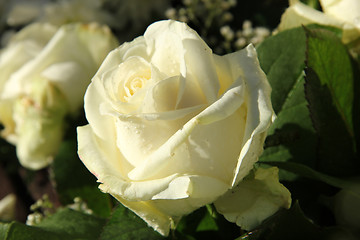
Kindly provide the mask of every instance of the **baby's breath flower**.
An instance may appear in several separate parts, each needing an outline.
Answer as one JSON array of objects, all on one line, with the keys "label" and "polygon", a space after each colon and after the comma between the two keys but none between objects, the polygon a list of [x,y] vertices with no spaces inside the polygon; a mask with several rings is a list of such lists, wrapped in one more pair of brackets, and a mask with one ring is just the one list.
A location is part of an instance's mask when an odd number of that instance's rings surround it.
[{"label": "baby's breath flower", "polygon": [[71,209],[82,212],[88,214],[93,214],[93,211],[89,208],[88,207],[86,202],[84,201],[79,197],[75,197],[74,199],[74,203],[67,206]]},{"label": "baby's breath flower", "polygon": [[27,216],[26,225],[33,226],[38,224],[43,220],[44,216],[44,215],[38,212],[34,212],[36,213],[32,213]]},{"label": "baby's breath flower", "polygon": [[231,26],[226,25],[226,26],[221,27],[220,32],[225,39],[229,41],[230,41],[234,38],[234,34],[235,35],[233,30],[229,27]]}]

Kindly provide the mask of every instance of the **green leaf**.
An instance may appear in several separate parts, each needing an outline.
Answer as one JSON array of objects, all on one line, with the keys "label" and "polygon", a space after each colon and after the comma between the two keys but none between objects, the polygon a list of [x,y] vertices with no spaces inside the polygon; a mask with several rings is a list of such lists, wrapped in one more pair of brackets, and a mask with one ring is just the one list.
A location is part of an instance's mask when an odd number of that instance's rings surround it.
[{"label": "green leaf", "polygon": [[126,240],[131,239],[136,240],[147,239],[145,240],[160,239],[164,239],[160,234],[156,232],[150,227],[141,219],[128,209],[121,205],[119,205],[114,211],[110,219],[104,228],[100,238],[102,240]]},{"label": "green leaf", "polygon": [[78,157],[77,154],[77,146],[76,141],[66,141],[61,145],[59,153],[55,159],[52,167],[54,180],[56,184],[56,189],[59,195],[62,204],[72,204],[75,197],[79,197],[86,202],[89,208],[92,209],[95,214],[102,217],[108,217],[111,213],[111,199],[108,194],[104,194],[98,189],[96,179],[86,168]]},{"label": "green leaf", "polygon": [[[257,48],[260,64],[267,76],[272,88],[272,101],[274,109],[277,115],[277,119],[268,131],[268,136],[265,143],[265,149],[259,161],[291,161],[305,164],[311,167],[315,167],[315,149],[316,137],[309,114],[304,92],[304,76],[306,41],[305,32],[303,28],[294,28],[280,33],[267,39]],[[296,176],[280,170],[280,179],[285,180],[293,180]]]},{"label": "green leaf", "polygon": [[264,164],[268,164],[272,166],[275,166],[281,169],[292,172],[300,176],[308,178],[315,180],[321,181],[335,187],[346,189],[350,189],[357,185],[352,181],[346,180],[338,178],[313,170],[313,169],[302,164],[290,162],[267,162]]},{"label": "green leaf", "polygon": [[[8,223],[7,228],[8,228],[3,239],[4,240],[26,240],[31,239],[42,240],[46,240],[50,239],[55,240],[61,240],[64,235],[59,235],[55,233],[51,233],[43,230],[40,228],[28,226],[18,222],[13,222],[9,224]],[[0,234],[0,236],[2,235],[4,234]]]},{"label": "green leaf", "polygon": [[63,202],[72,203],[75,197],[80,197],[82,201],[86,202],[88,208],[92,210],[95,214],[101,217],[106,217],[110,216],[111,212],[111,199],[109,195],[101,192],[97,186],[91,185],[84,185],[86,186],[75,188],[68,188],[61,191],[61,198]]},{"label": "green leaf", "polygon": [[309,109],[311,113],[311,117],[318,136],[317,152],[318,154],[317,169],[323,172],[336,176],[346,176],[359,174],[357,170],[360,166],[360,162],[355,157],[355,145],[352,110],[353,112],[353,100],[354,78],[351,60],[346,48],[338,37],[330,31],[323,29],[306,29],[308,41],[307,42],[307,62],[305,91],[309,104]]},{"label": "green leaf", "polygon": [[31,239],[42,240],[61,240],[65,239],[70,240],[96,240],[100,235],[102,228],[105,223],[105,219],[82,213],[66,208],[60,210],[53,215],[45,219],[36,226],[30,226],[17,222],[13,222],[9,224],[0,224],[0,236],[5,240],[27,240]]},{"label": "green leaf", "polygon": [[105,219],[75,211],[68,208],[58,210],[54,215],[48,217],[35,226],[38,227],[49,232],[61,234],[66,234],[71,238],[94,239],[98,239],[101,231],[106,221]]},{"label": "green leaf", "polygon": [[272,218],[269,222],[265,222],[264,225],[267,225],[268,231],[263,231],[263,239],[270,240],[285,240],[289,239],[296,240],[305,240],[303,239],[311,240],[326,239],[327,233],[322,229],[311,222],[304,214],[299,205],[297,201],[290,209],[279,212],[280,213]]},{"label": "green leaf", "polygon": [[271,96],[273,107],[276,113],[279,113],[282,109],[287,100],[293,92],[294,86],[299,80],[303,73],[302,73],[305,66],[304,60],[305,62],[306,38],[303,28],[296,28],[279,33],[269,38],[268,38],[257,47],[258,57],[262,68],[266,74],[272,87],[272,96]]},{"label": "green leaf", "polygon": [[216,222],[216,220],[217,214],[215,209],[214,206],[210,205],[207,205],[206,208],[207,210],[203,217],[197,226],[196,230],[197,232],[204,231],[215,231],[219,230],[219,228]]},{"label": "green leaf", "polygon": [[6,237],[8,230],[10,226],[10,224],[6,223],[0,223],[0,239],[6,239]]},{"label": "green leaf", "polygon": [[307,67],[309,67],[315,71],[320,81],[321,85],[327,85],[333,100],[333,102],[345,123],[347,129],[352,136],[354,132],[352,118],[352,109],[354,96],[353,91],[354,87],[353,80],[353,73],[351,61],[346,47],[342,44],[340,39],[331,31],[324,29],[311,29],[305,28],[307,36]]},{"label": "green leaf", "polygon": [[248,232],[244,234],[235,240],[289,240],[287,239],[296,240],[302,240],[339,239],[354,239],[352,235],[341,227],[321,227],[317,225],[305,215],[300,206],[298,202],[295,202],[292,207],[288,210],[281,210],[275,215],[269,218],[260,226],[256,229],[252,231]]},{"label": "green leaf", "polygon": [[[203,207],[186,216],[184,216],[178,224],[176,228],[176,230],[181,232],[184,233],[193,235],[195,232],[200,231],[213,231],[218,230],[218,227],[214,218],[209,211],[210,211],[207,207]],[[211,208],[211,206],[208,207]]]},{"label": "green leaf", "polygon": [[236,225],[226,220],[221,214],[217,213],[215,207],[212,205],[208,205],[200,208],[188,215],[183,217],[177,225],[176,228],[175,235],[180,239],[218,239],[225,240],[229,239],[233,240],[238,234],[240,232],[240,228]]}]

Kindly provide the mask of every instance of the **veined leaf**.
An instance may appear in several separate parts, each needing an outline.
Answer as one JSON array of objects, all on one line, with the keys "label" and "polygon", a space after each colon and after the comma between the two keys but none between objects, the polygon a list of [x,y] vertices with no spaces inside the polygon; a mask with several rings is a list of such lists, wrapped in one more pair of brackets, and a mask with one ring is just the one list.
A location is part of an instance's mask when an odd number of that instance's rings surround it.
[{"label": "veined leaf", "polygon": [[[307,166],[314,167],[315,159],[315,149],[316,137],[309,114],[304,92],[304,73],[305,61],[306,39],[305,33],[303,28],[296,28],[279,33],[267,39],[257,48],[260,64],[267,76],[272,88],[272,101],[274,109],[277,115],[277,119],[268,131],[268,136],[265,143],[265,149],[259,161],[292,161],[306,164]],[[280,170],[280,178],[283,180],[290,180],[295,178],[296,176]]]},{"label": "veined leaf", "polygon": [[330,31],[323,29],[309,29],[305,28],[307,35],[307,61],[305,93],[307,99],[312,121],[318,137],[317,150],[317,170],[336,176],[346,176],[359,174],[357,170],[360,166],[360,161],[355,157],[356,148],[353,123],[354,92],[354,80],[352,64],[351,60],[346,48],[338,37]]},{"label": "veined leaf", "polygon": [[0,224],[0,236],[5,240],[27,240],[31,239],[42,240],[61,240],[65,239],[70,240],[97,240],[105,223],[105,219],[82,213],[66,208],[60,210],[53,215],[45,219],[36,226],[29,226],[18,222],[14,222],[6,224]]},{"label": "veined leaf", "polygon": [[107,224],[105,226],[101,234],[100,240],[126,240],[131,239],[136,240],[140,240],[144,239],[149,240],[155,239],[154,240],[164,239],[160,234],[156,232],[150,227],[146,223],[127,208],[119,204],[120,205],[116,208]]},{"label": "veined leaf", "polygon": [[292,172],[300,176],[308,178],[315,180],[321,181],[330,185],[336,187],[344,189],[353,189],[351,188],[357,185],[353,182],[353,181],[341,179],[316,171],[313,169],[305,165],[292,162],[267,162],[264,164],[268,164],[272,166],[275,166],[281,169]]},{"label": "veined leaf", "polygon": [[334,104],[343,120],[351,136],[354,136],[354,131],[352,119],[352,111],[354,95],[353,71],[350,57],[346,47],[342,44],[340,39],[336,35],[330,31],[325,29],[311,29],[305,28],[307,36],[307,66],[315,71],[320,81],[321,85],[326,85],[328,88],[332,97],[332,104]]}]

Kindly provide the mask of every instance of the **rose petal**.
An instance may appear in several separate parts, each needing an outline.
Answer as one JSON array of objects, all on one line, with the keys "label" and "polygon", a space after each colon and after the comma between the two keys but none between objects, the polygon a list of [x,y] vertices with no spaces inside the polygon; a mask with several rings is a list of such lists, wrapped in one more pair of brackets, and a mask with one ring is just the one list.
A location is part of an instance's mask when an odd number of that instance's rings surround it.
[{"label": "rose petal", "polygon": [[[184,176],[182,177],[176,178],[169,184],[169,188],[154,197],[155,200],[147,201],[131,201],[125,200],[123,195],[114,193],[112,195],[120,201],[124,205],[129,208],[145,221],[152,227],[161,234],[165,236],[168,235],[171,226],[175,226],[178,221],[180,220],[181,216],[189,213],[202,206],[215,200],[216,196],[221,195],[229,186],[213,178],[201,176]],[[186,198],[187,194],[192,196],[190,198]]]},{"label": "rose petal", "polygon": [[186,76],[186,72],[184,58],[185,50],[182,43],[182,38],[194,38],[196,33],[191,30],[184,25],[174,24],[170,21],[161,21],[153,24],[148,27],[144,34],[148,50],[151,54],[151,63],[155,65],[158,69],[169,77],[173,76],[180,75]]},{"label": "rose petal", "polygon": [[290,193],[283,185],[279,183],[278,176],[278,169],[275,167],[267,169],[257,169],[254,174],[240,182],[236,187],[229,191],[214,202],[216,208],[219,213],[223,214],[226,219],[231,222],[236,222],[236,224],[245,230],[251,230],[260,225],[262,221],[272,215],[281,208],[289,208],[291,204],[291,200]]},{"label": "rose petal", "polygon": [[[59,62],[51,65],[42,72],[41,76],[47,79],[52,82],[59,87],[60,91],[62,91],[65,95],[67,100],[71,99],[70,107],[72,112],[76,111],[83,103],[83,98],[86,89],[89,83],[89,77],[86,69],[83,68],[79,63],[72,61],[66,62]],[[74,86],[74,82],[76,82],[76,86]]]},{"label": "rose petal", "polygon": [[125,161],[121,161],[124,159],[114,146],[115,145],[114,132],[106,138],[106,140],[100,138],[93,134],[93,130],[90,125],[85,125],[87,126],[77,127],[78,145],[78,153],[80,158],[84,164],[97,178],[102,177],[109,175],[113,175],[120,179],[124,179],[124,176],[126,176],[126,172],[133,168]]},{"label": "rose petal", "polygon": [[[81,81],[78,81],[77,76],[73,76],[76,81],[72,83],[77,85],[72,88],[79,88],[84,87],[84,81],[87,81],[87,85],[98,67],[99,61],[101,62],[107,53],[115,43],[112,36],[108,31],[98,26],[87,26],[92,29],[90,31],[80,24],[72,24],[68,25],[64,25],[55,35],[36,58],[26,63],[21,69],[21,71],[14,73],[6,85],[4,92],[9,92],[9,94],[14,95],[12,92],[30,94],[33,79],[38,79],[43,77],[42,72],[49,68],[54,72],[54,67],[51,67],[54,63],[69,62],[75,61],[87,71],[79,70],[73,71],[73,73],[85,72],[86,78]],[[57,80],[56,83],[60,89],[67,89],[67,85],[68,77],[60,80],[62,81]],[[90,45],[96,40],[100,40],[101,36],[103,38],[102,42],[96,42],[97,47],[95,52],[93,47],[87,48],[88,43]],[[74,100],[77,103],[82,102],[83,97],[79,93]],[[77,104],[71,104],[71,109],[73,112],[80,106]],[[68,99],[70,103],[74,99]],[[95,59],[98,57],[102,57],[99,59]],[[67,47],[72,45],[72,48]],[[74,97],[69,95],[68,97]]]},{"label": "rose petal", "polygon": [[298,27],[304,25],[315,23],[323,25],[327,25],[342,28],[342,21],[340,21],[310,7],[304,4],[299,1],[294,1],[294,3],[290,5],[290,7],[286,9],[285,13],[282,15],[280,24],[278,27],[279,31],[281,31],[292,28]]},{"label": "rose petal", "polygon": [[257,58],[257,54],[255,48],[251,45],[250,45],[242,51],[231,54],[225,56],[231,64],[232,73],[234,74],[233,77],[240,76],[244,78],[246,89],[244,90],[247,94],[246,100],[247,106],[246,124],[242,147],[238,164],[234,172],[233,186],[237,184],[241,179],[247,175],[260,155],[263,149],[263,143],[266,136],[266,132],[268,128],[273,121],[275,117],[270,99],[271,88],[264,73],[261,68]]},{"label": "rose petal", "polygon": [[[195,107],[187,109],[178,110],[170,112],[154,114],[155,115],[147,114],[142,114],[140,118],[135,116],[125,117],[120,115],[116,122],[117,144],[119,149],[130,163],[135,167],[136,167],[143,163],[147,157],[159,148],[179,129],[193,116],[198,113],[199,107],[195,105]],[[150,119],[156,116],[159,118]],[[156,138],[152,137],[156,135]]]},{"label": "rose petal", "polygon": [[[0,64],[0,82],[1,98],[12,98],[17,95],[21,92],[22,86],[18,86],[16,82],[10,82],[8,81],[11,75],[22,67],[26,63],[30,60],[37,56],[50,39],[56,32],[57,28],[49,24],[45,24],[35,23],[37,24],[32,24],[22,30],[11,38],[9,45],[1,51]],[[8,86],[6,91],[3,90],[6,84],[10,85],[12,86]]]},{"label": "rose petal", "polygon": [[[214,65],[212,58],[212,51],[201,39],[196,32],[183,23],[182,24],[172,21],[159,21],[149,26],[144,35],[148,45],[151,47],[153,53],[151,62],[163,72],[169,76],[179,75],[180,74],[188,79],[188,75],[192,75],[194,79],[198,83],[203,92],[209,104],[217,100],[218,86],[218,80],[213,67]],[[198,71],[198,69],[207,69],[203,71]]]},{"label": "rose petal", "polygon": [[[216,70],[213,58],[211,49],[202,41],[191,39],[184,39],[183,42],[184,47],[186,50],[185,55],[185,59],[187,71],[187,76],[186,74],[187,81],[191,80],[191,76],[198,83],[200,88],[203,92],[207,100],[207,103],[210,104],[214,102],[218,99],[219,81],[217,77]],[[201,69],[201,71],[198,70]]]},{"label": "rose petal", "polygon": [[321,5],[324,12],[326,14],[333,17],[344,21],[353,24],[360,30],[360,1],[356,0],[320,0]]},{"label": "rose petal", "polygon": [[114,151],[114,147],[109,147],[108,143],[101,140],[94,135],[90,126],[85,126],[83,127],[78,127],[78,153],[85,166],[97,177],[99,182],[103,183],[100,187],[104,192],[108,192],[112,194],[118,194],[131,201],[144,200],[150,200],[155,195],[165,190],[169,184],[178,174],[175,174],[162,179],[157,179],[153,181],[138,182],[128,181],[126,174],[132,167],[126,162],[124,157],[118,152]]},{"label": "rose petal", "polygon": [[[194,129],[200,124],[210,124],[225,119],[233,114],[243,103],[243,94],[241,86],[237,86],[228,91],[217,101],[197,116],[193,118],[184,125],[182,129],[173,134],[166,143],[162,144],[157,150],[147,157],[141,165],[133,170],[128,174],[129,178],[136,180],[141,180],[148,179],[155,175],[165,167],[169,165],[172,161],[169,159],[174,159],[175,151],[187,140]],[[238,132],[235,129],[234,132]]]}]

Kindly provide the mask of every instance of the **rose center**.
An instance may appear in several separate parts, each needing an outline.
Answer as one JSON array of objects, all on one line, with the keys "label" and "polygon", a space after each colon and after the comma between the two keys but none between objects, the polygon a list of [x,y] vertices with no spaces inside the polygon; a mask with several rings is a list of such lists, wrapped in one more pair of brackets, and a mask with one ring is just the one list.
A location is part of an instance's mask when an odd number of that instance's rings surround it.
[{"label": "rose center", "polygon": [[125,94],[124,99],[127,101],[140,89],[145,85],[147,80],[149,80],[145,77],[133,77],[135,78],[128,79],[125,84],[124,89],[125,87]]}]

